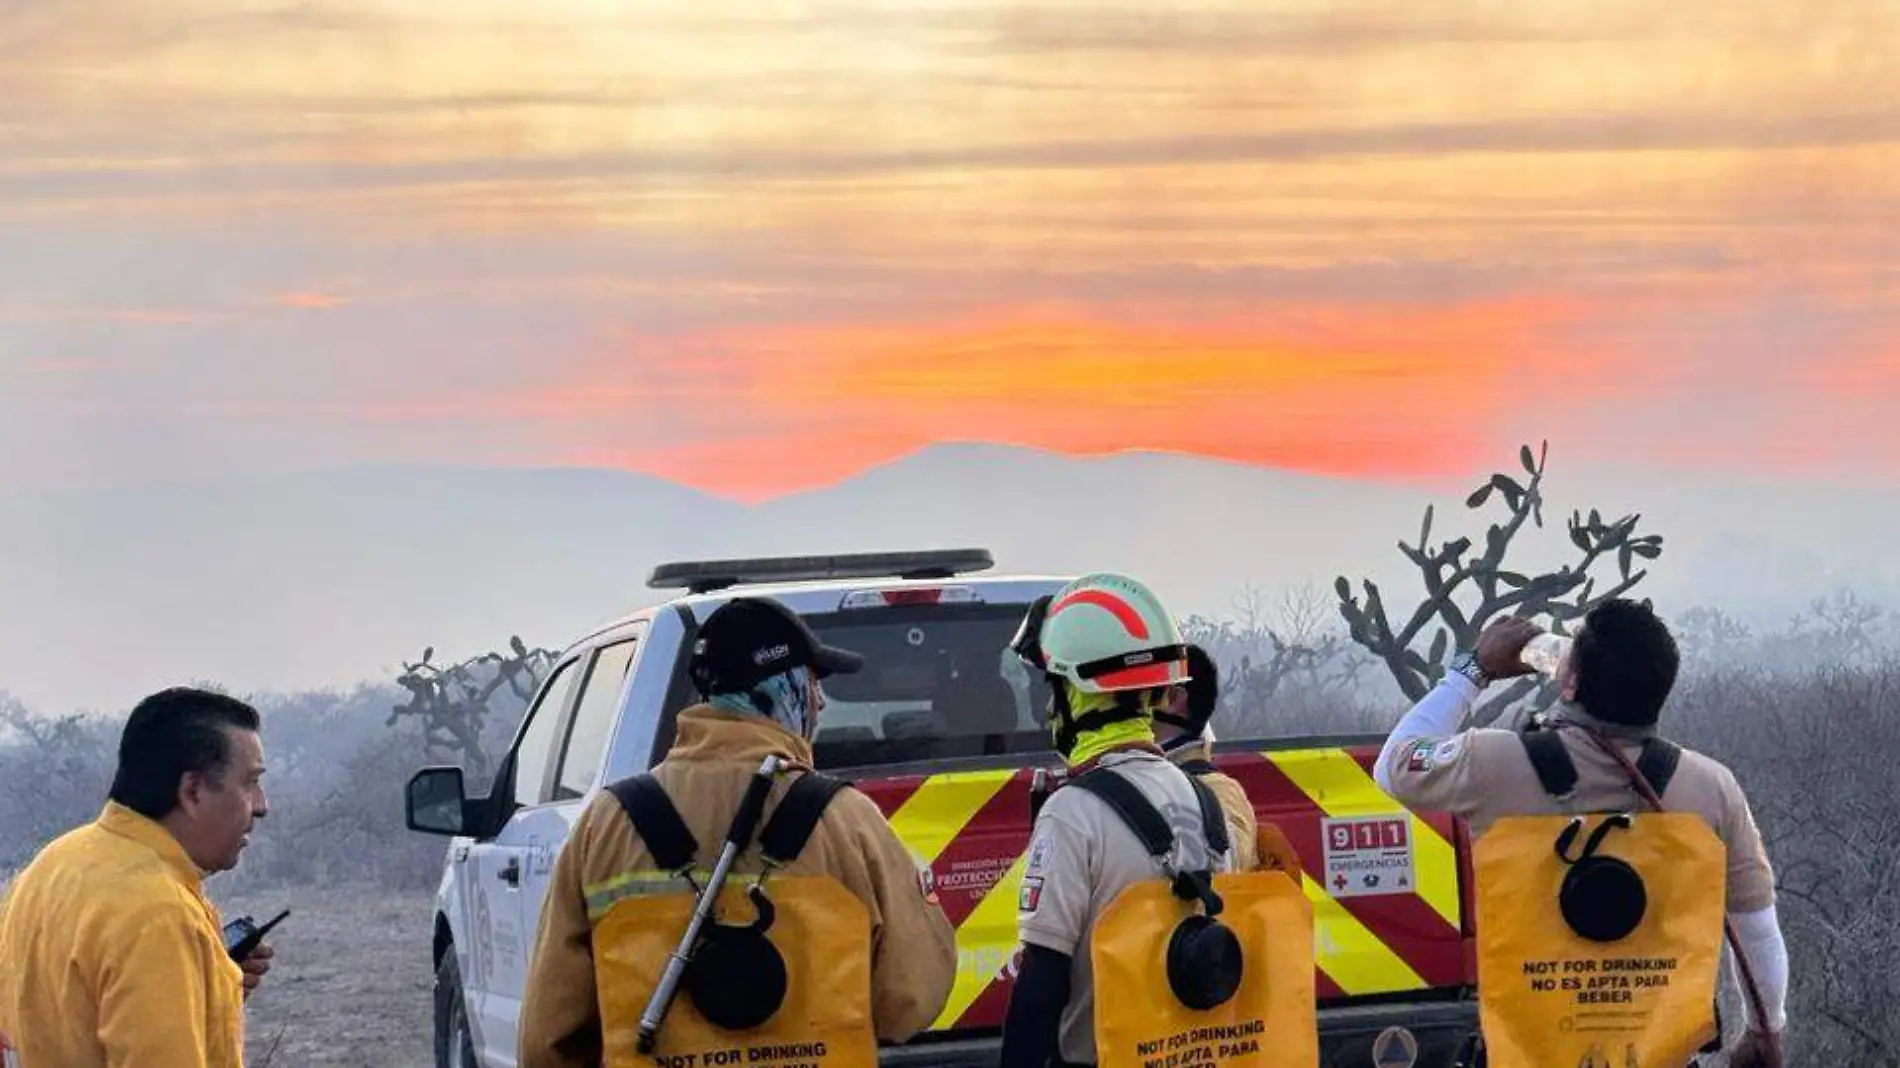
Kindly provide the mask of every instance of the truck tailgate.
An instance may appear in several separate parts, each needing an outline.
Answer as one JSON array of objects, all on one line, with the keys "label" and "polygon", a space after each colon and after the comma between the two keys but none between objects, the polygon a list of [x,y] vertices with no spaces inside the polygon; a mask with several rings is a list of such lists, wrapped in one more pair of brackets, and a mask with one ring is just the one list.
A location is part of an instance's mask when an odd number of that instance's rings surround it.
[{"label": "truck tailgate", "polygon": [[1244,786],[1262,823],[1271,822],[1283,831],[1300,858],[1306,895],[1314,907],[1317,993],[1322,1003],[1356,997],[1400,994],[1467,985],[1467,964],[1459,830],[1448,814],[1409,811],[1380,789],[1370,776],[1378,745],[1305,747],[1219,754],[1215,763]]},{"label": "truck tailgate", "polygon": [[[1444,815],[1410,813],[1379,789],[1369,776],[1376,745],[1223,750],[1215,762],[1244,785],[1261,819],[1278,825],[1301,858],[1304,888],[1316,911],[1316,978],[1321,1002],[1461,987],[1467,982],[1460,870],[1454,824]],[[1029,834],[1030,769],[1004,768],[889,777],[852,775],[859,788],[876,802],[915,857],[931,867],[943,908],[957,931],[957,979],[945,1009],[929,1030],[940,1034],[1001,1028],[1012,975],[1017,900]]]}]

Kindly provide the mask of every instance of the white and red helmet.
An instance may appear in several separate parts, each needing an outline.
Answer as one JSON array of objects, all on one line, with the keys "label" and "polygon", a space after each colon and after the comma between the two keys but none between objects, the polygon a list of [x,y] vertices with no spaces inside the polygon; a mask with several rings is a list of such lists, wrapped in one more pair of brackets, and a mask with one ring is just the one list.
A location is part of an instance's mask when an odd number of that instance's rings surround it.
[{"label": "white and red helmet", "polygon": [[1048,599],[1035,603],[1012,646],[1028,664],[1052,676],[1059,676],[1078,692],[1105,693],[1168,687],[1188,681],[1187,648],[1177,625],[1157,596],[1143,583],[1117,573],[1093,573],[1076,579]]}]

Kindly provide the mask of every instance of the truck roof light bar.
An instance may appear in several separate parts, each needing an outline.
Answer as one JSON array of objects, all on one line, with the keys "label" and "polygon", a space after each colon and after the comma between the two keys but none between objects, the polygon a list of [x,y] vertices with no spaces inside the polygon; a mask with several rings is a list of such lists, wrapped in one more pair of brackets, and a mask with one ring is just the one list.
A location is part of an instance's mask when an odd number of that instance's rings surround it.
[{"label": "truck roof light bar", "polygon": [[943,579],[994,568],[994,560],[988,549],[960,549],[675,562],[661,564],[653,569],[646,584],[653,589],[686,589],[695,595],[746,584],[876,578]]}]

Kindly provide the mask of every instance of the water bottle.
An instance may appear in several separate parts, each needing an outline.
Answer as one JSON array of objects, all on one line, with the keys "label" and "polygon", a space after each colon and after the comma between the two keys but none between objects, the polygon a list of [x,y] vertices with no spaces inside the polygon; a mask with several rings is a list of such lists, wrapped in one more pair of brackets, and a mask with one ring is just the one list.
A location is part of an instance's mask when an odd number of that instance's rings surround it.
[{"label": "water bottle", "polygon": [[1548,678],[1555,679],[1572,646],[1572,639],[1561,635],[1544,633],[1528,642],[1520,654],[1521,663]]}]

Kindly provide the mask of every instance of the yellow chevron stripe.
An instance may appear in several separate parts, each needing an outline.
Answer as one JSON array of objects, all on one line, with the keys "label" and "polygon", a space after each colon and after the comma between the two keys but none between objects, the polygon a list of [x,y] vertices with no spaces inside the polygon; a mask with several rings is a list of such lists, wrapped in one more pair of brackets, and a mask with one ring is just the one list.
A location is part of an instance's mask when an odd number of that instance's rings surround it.
[{"label": "yellow chevron stripe", "polygon": [[1321,969],[1345,994],[1353,995],[1391,992],[1426,987],[1426,983],[1408,964],[1380,940],[1312,878],[1302,872],[1302,889],[1314,908],[1316,958]]},{"label": "yellow chevron stripe", "polygon": [[[1329,816],[1344,817],[1408,812],[1403,805],[1380,789],[1370,775],[1343,749],[1329,748],[1294,751],[1269,752],[1262,754]],[[1414,860],[1417,878],[1416,893],[1454,929],[1460,925],[1457,867],[1455,849],[1436,829],[1415,814],[1410,814]]]},{"label": "yellow chevron stripe", "polygon": [[891,816],[889,823],[899,838],[922,862],[932,864],[973,818],[1013,777],[1013,770],[945,773],[931,776]]},{"label": "yellow chevron stripe", "polygon": [[1429,824],[1414,813],[1411,818],[1415,863],[1418,874],[1417,893],[1455,930],[1461,926],[1461,911],[1456,854],[1453,845]]},{"label": "yellow chevron stripe", "polygon": [[943,1011],[930,1027],[937,1030],[950,1028],[993,983],[1016,949],[1018,934],[1016,923],[1019,898],[1027,854],[1019,856],[966,917],[956,932],[958,962],[954,982]]},{"label": "yellow chevron stripe", "polygon": [[[1302,873],[1302,889],[1314,908],[1316,963],[1343,992],[1352,995],[1422,989],[1428,985],[1413,969],[1307,875]],[[993,983],[1017,946],[1016,913],[1026,859],[1020,855],[957,929],[958,969],[943,1012],[930,1026],[935,1030],[950,1029]]]},{"label": "yellow chevron stripe", "polygon": [[[924,863],[933,864],[973,819],[1015,776],[1012,770],[943,773],[931,776],[893,814],[889,822],[901,841]],[[992,982],[1016,947],[1015,916],[1024,860],[1020,855],[956,930],[958,963],[953,988],[945,1008],[931,1028],[948,1029]]]}]

